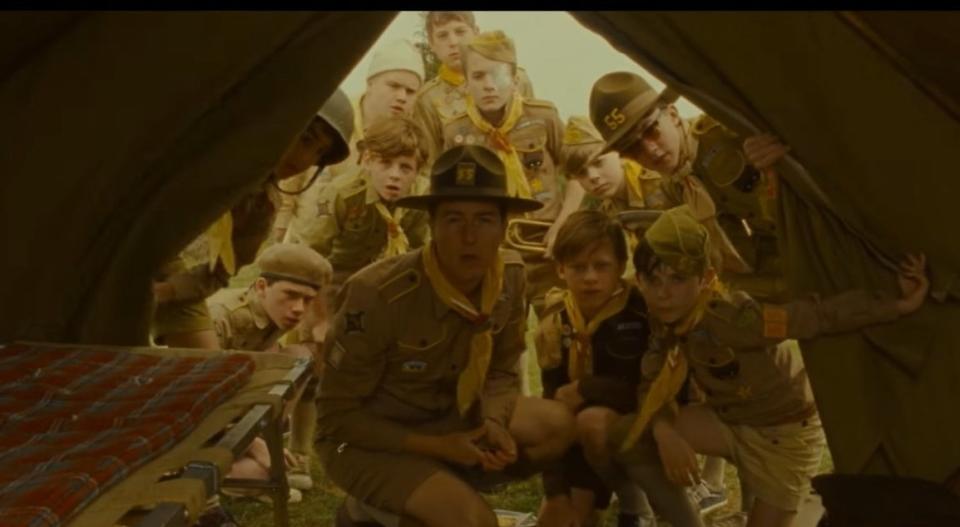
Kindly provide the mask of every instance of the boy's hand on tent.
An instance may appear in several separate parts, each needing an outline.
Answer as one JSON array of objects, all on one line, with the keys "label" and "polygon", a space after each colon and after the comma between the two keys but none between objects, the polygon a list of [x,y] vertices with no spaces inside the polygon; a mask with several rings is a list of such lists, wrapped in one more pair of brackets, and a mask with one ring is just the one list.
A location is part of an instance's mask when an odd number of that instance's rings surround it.
[{"label": "boy's hand on tent", "polygon": [[901,315],[909,314],[917,310],[923,303],[929,290],[930,283],[925,270],[926,261],[925,254],[909,255],[899,264],[898,281],[902,296],[897,301],[897,308]]},{"label": "boy's hand on tent", "polygon": [[786,155],[790,148],[782,143],[775,137],[769,134],[763,134],[747,138],[744,142],[743,148],[747,161],[758,170],[761,171],[771,167]]},{"label": "boy's hand on tent", "polygon": [[578,380],[564,385],[557,389],[554,396],[556,400],[564,404],[574,415],[585,402],[579,390],[579,385]]},{"label": "boy's hand on tent", "polygon": [[665,421],[659,421],[654,424],[653,433],[657,445],[660,458],[667,478],[676,485],[689,486],[700,482],[700,471],[695,452],[674,427]]}]

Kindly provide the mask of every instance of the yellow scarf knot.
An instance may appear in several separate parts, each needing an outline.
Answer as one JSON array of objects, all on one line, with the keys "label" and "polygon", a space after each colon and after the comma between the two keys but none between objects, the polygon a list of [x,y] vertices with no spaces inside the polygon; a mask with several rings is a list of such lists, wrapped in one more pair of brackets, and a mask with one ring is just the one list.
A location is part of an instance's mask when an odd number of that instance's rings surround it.
[{"label": "yellow scarf knot", "polygon": [[584,318],[571,291],[565,290],[563,299],[568,318],[573,329],[573,337],[570,348],[568,363],[568,376],[571,381],[575,381],[588,374],[592,373],[593,365],[592,345],[591,338],[603,322],[623,310],[629,299],[629,287],[621,283],[621,287],[617,290],[594,317],[588,323]]},{"label": "yellow scarf knot", "polygon": [[462,72],[458,72],[450,68],[445,64],[442,64],[438,71],[438,77],[449,84],[458,87],[463,85],[465,81],[465,77]]},{"label": "yellow scarf knot", "polygon": [[459,376],[457,390],[457,403],[460,414],[465,415],[479,397],[485,381],[493,350],[492,326],[488,323],[495,303],[499,297],[503,286],[504,264],[499,251],[493,264],[486,272],[481,287],[481,304],[479,309],[459,290],[451,284],[443,273],[436,255],[434,245],[431,244],[422,251],[425,274],[442,302],[459,315],[480,328],[471,336],[467,366]]},{"label": "yellow scarf knot", "polygon": [[402,215],[402,209],[398,208],[392,215],[382,201],[375,202],[375,208],[386,223],[387,227],[387,245],[384,250],[383,257],[388,258],[406,253],[409,249],[409,241],[402,227],[399,222]]},{"label": "yellow scarf knot", "polygon": [[[688,371],[688,363],[685,355],[678,345],[669,351],[662,367],[646,395],[639,400],[640,411],[621,446],[621,452],[627,452],[639,439],[655,414],[665,407],[676,409],[676,397],[685,382]],[[674,335],[683,336],[701,322],[711,299],[725,290],[722,285],[715,277],[700,293],[691,312],[674,327]]]},{"label": "yellow scarf knot", "polygon": [[496,128],[482,117],[471,95],[467,95],[466,111],[470,120],[482,133],[487,134],[491,144],[499,157],[504,163],[507,175],[507,188],[509,196],[520,197],[530,199],[532,195],[519,155],[509,140],[508,135],[523,114],[523,98],[519,93],[515,93],[508,108],[503,123]]}]

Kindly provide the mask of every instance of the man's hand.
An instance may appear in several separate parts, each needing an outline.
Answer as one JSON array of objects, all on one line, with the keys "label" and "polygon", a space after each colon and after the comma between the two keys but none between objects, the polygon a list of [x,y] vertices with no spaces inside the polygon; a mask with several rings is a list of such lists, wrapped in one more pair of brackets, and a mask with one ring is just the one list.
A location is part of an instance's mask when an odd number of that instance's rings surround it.
[{"label": "man's hand", "polygon": [[538,514],[538,526],[543,527],[580,527],[577,511],[573,506],[569,497],[565,493],[545,499]]},{"label": "man's hand", "polygon": [[485,471],[501,471],[508,465],[516,461],[518,456],[516,443],[514,439],[504,427],[497,422],[490,419],[486,419],[483,426],[485,432],[482,443],[485,448],[482,448],[483,456],[481,463]]},{"label": "man's hand", "polygon": [[915,256],[909,255],[899,264],[898,281],[902,296],[897,301],[897,307],[900,314],[905,315],[916,311],[923,303],[929,290],[930,283],[925,271],[926,259],[923,253]]},{"label": "man's hand", "polygon": [[484,462],[485,454],[477,444],[487,433],[486,426],[481,426],[473,430],[432,437],[432,455],[445,461],[468,467]]},{"label": "man's hand", "polygon": [[700,472],[695,453],[686,441],[671,424],[663,420],[657,420],[653,426],[653,434],[657,444],[659,455],[668,479],[675,484],[683,486],[689,486],[700,482]]},{"label": "man's hand", "polygon": [[744,142],[743,148],[747,161],[758,170],[761,171],[771,167],[786,155],[790,148],[781,143],[779,139],[769,134],[763,134],[747,138]]},{"label": "man's hand", "polygon": [[168,282],[162,281],[155,281],[153,284],[153,295],[157,304],[161,304],[169,302],[173,300],[175,295],[175,292],[172,285]]},{"label": "man's hand", "polygon": [[554,397],[557,401],[562,402],[574,415],[582,407],[585,402],[579,390],[579,381],[575,381],[562,386],[556,390]]}]

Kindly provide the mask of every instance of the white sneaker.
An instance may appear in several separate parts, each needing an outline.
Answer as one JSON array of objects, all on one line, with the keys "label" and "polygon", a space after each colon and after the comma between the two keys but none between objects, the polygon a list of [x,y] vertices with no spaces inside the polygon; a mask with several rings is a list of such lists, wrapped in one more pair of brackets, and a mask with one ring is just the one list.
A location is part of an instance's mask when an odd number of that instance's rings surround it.
[{"label": "white sneaker", "polygon": [[297,472],[298,473],[288,472],[287,477],[289,487],[293,489],[297,489],[302,491],[311,490],[314,485],[311,475],[307,473]]},{"label": "white sneaker", "polygon": [[728,501],[725,490],[714,490],[709,487],[705,481],[702,481],[696,485],[687,488],[687,494],[693,504],[698,508],[701,515],[705,515],[726,505]]}]

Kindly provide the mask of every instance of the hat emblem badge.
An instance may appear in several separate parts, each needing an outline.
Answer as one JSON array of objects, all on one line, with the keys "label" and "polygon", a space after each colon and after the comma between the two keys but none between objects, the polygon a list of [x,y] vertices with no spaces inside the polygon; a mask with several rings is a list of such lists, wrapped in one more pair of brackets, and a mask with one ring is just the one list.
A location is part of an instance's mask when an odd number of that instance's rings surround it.
[{"label": "hat emblem badge", "polygon": [[603,120],[607,127],[611,130],[615,130],[622,124],[623,124],[626,118],[623,114],[618,107],[614,107],[604,118]]},{"label": "hat emblem badge", "polygon": [[456,184],[459,186],[475,186],[476,163],[462,162],[464,163],[458,163],[456,174]]}]

